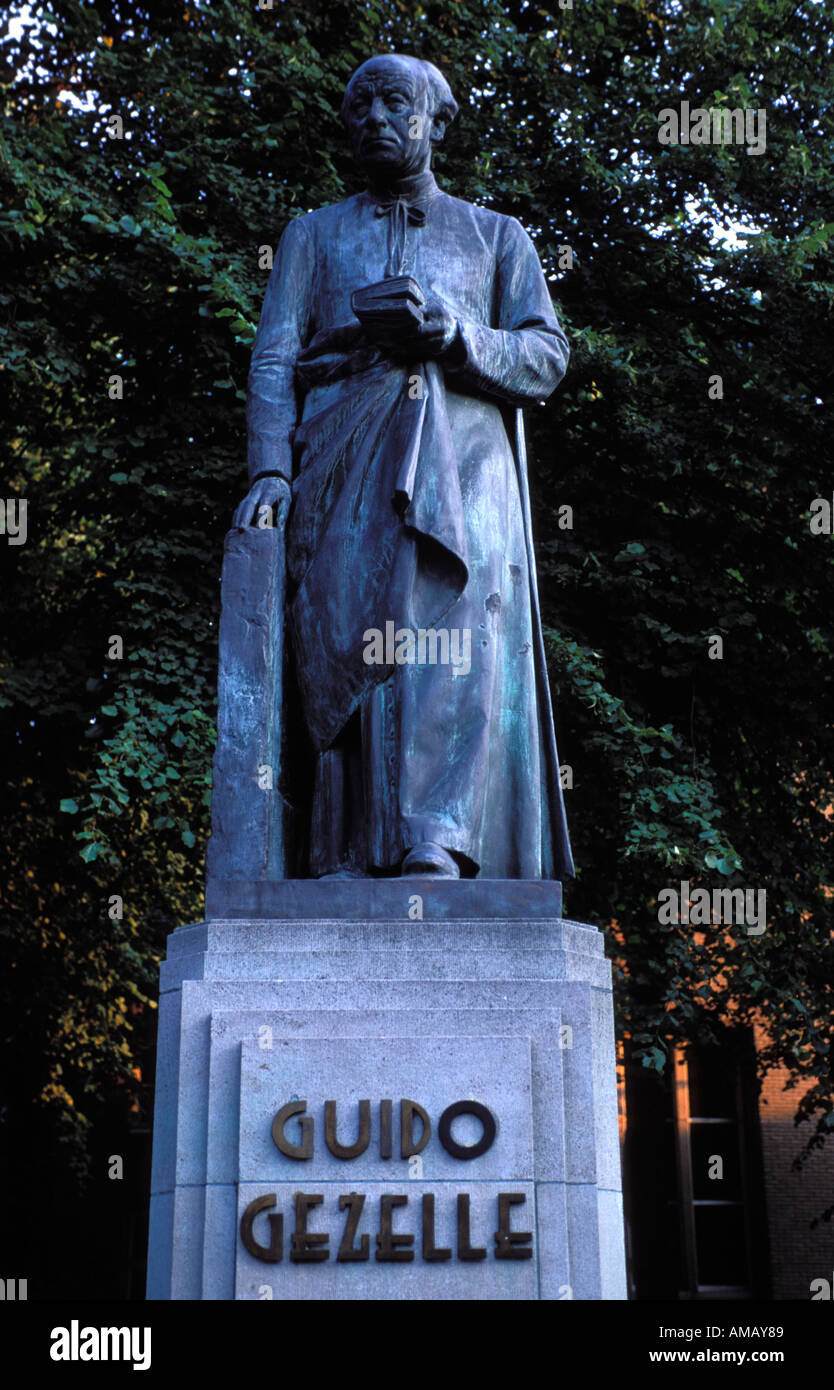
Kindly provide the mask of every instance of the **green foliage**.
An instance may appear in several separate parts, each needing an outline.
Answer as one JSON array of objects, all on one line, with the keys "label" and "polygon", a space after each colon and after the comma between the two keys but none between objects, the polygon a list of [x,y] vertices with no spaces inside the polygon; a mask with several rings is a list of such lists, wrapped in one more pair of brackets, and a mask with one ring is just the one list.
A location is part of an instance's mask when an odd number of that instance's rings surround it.
[{"label": "green foliage", "polygon": [[614,847],[623,858],[634,855],[647,872],[653,864],[656,872],[665,876],[666,869],[678,869],[682,875],[706,867],[730,875],[742,862],[722,837],[713,775],[703,765],[696,774],[688,769],[688,750],[682,736],[669,724],[656,728],[639,726],[628,713],[623,702],[606,690],[598,653],[589,653],[553,631],[545,631],[554,670],[571,694],[592,716],[582,738],[582,767],[604,779],[606,767],[616,771],[606,791],[619,799],[621,842]]},{"label": "green foliage", "polygon": [[[441,65],[463,105],[437,169],[452,191],[519,217],[538,242],[574,348],[571,369],[558,398],[529,414],[536,527],[561,756],[575,771],[567,805],[581,874],[569,894],[572,915],[610,924],[622,1026],[650,1066],[661,1066],[670,1040],[710,1036],[722,1019],[765,1021],[770,1037],[762,1057],[813,1083],[800,1105],[821,1138],[831,1121],[832,623],[833,540],[808,532],[809,503],[833,490],[824,402],[831,395],[833,14],[812,0],[583,0],[572,8],[507,0],[282,0],[269,10],[234,2],[51,0],[34,25],[3,29],[0,244],[5,270],[0,356],[5,398],[3,495],[29,499],[29,541],[0,548],[7,613],[0,651],[5,758],[4,1011],[13,1057],[31,1056],[9,1104],[16,1123],[38,1097],[79,1162],[96,1093],[135,1092],[134,1062],[166,930],[200,915],[210,770],[222,537],[243,488],[247,359],[266,279],[258,258],[294,214],[341,198],[357,186],[337,117],[345,78],[371,51],[415,51]],[[657,893],[680,880],[767,888],[769,920],[764,936],[658,926]],[[658,145],[657,112],[680,103],[767,108],[767,150]],[[122,921],[106,916],[110,894],[124,897]],[[574,529],[559,529],[560,504],[573,507]],[[707,655],[713,635],[724,638],[723,661]],[[124,139],[109,138],[109,117],[122,118]],[[558,268],[564,245],[573,248],[573,269]],[[724,398],[707,395],[717,373]]]}]

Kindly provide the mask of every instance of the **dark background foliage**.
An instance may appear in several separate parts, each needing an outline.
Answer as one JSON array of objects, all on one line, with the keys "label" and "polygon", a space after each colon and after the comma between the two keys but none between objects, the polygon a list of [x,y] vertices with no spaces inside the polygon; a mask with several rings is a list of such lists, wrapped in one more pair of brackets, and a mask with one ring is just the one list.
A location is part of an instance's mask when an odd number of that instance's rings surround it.
[{"label": "dark background foliage", "polygon": [[[199,918],[210,784],[221,542],[244,483],[244,398],[248,356],[266,280],[261,247],[274,246],[288,219],[357,189],[337,115],[346,77],[370,53],[398,49],[433,59],[446,73],[462,105],[436,169],[448,190],[518,217],[536,239],[574,354],[558,397],[529,413],[535,521],[561,756],[574,770],[568,808],[580,874],[566,896],[570,915],[607,926],[616,970],[620,1032],[649,1067],[662,1068],[670,1041],[717,1036],[722,1021],[768,1023],[763,1065],[779,1061],[812,1086],[802,1101],[800,1138],[817,1143],[831,1126],[832,590],[834,540],[809,532],[809,504],[834,492],[829,438],[834,14],[815,0],[576,0],[573,8],[505,0],[286,0],[282,2],[51,0],[32,22],[2,21],[2,323],[3,497],[28,499],[27,544],[0,544],[4,614],[0,663],[4,864],[0,926],[3,1028],[2,1154],[6,1191],[38,1193],[37,1214],[13,1233],[46,1290],[66,1287],[47,1259],[53,1222],[86,1231],[85,1291],[139,1292],[142,1232],[125,1213],[142,1202],[157,971],[167,931]],[[659,925],[657,894],[680,883],[767,889],[767,931]],[[657,112],[680,103],[767,109],[767,149],[659,145]],[[107,1181],[111,1154],[127,1156],[127,1184]],[[723,637],[723,660],[709,659],[712,636]],[[713,376],[722,377],[723,399],[707,394]]]}]

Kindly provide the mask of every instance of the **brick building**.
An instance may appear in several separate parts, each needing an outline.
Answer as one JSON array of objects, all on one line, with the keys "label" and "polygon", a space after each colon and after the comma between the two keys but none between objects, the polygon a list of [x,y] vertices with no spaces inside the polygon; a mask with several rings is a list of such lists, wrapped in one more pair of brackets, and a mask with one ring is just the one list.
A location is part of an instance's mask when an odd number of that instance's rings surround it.
[{"label": "brick building", "polygon": [[727,1031],[725,1047],[678,1049],[662,1078],[632,1062],[626,1046],[620,1070],[621,1128],[630,1296],[636,1299],[808,1299],[821,1293],[814,1280],[826,1280],[829,1297],[834,1289],[834,1221],[811,1224],[834,1201],[834,1145],[813,1153],[799,1172],[791,1167],[809,1130],[795,1127],[794,1118],[803,1087],[786,1088],[787,1071],[769,1071],[759,1092],[755,1076],[755,1050],[763,1035],[759,1029]]}]

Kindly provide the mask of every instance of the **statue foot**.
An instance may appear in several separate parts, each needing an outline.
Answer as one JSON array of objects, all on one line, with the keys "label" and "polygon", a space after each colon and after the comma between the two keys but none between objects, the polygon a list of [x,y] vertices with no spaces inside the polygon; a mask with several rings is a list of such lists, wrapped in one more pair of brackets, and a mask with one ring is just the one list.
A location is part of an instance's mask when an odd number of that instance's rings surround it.
[{"label": "statue foot", "polygon": [[431,842],[426,842],[412,848],[403,860],[401,873],[405,876],[426,876],[456,879],[460,878],[460,869],[450,854],[438,844]]},{"label": "statue foot", "polygon": [[319,876],[318,881],[322,881],[336,879],[354,879],[367,877],[359,868],[345,867],[341,868],[341,869],[325,874]]}]

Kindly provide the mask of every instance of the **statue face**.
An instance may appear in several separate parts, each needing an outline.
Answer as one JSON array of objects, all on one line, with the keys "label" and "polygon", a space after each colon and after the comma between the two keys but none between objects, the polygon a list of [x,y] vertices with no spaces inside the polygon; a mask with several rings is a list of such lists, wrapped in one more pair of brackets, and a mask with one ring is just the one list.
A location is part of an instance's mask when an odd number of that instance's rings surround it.
[{"label": "statue face", "polygon": [[377,175],[415,173],[429,166],[432,143],[441,136],[427,112],[427,88],[423,74],[408,62],[396,57],[384,57],[371,60],[363,65],[351,83],[345,105],[346,125],[357,161],[370,173]]}]

